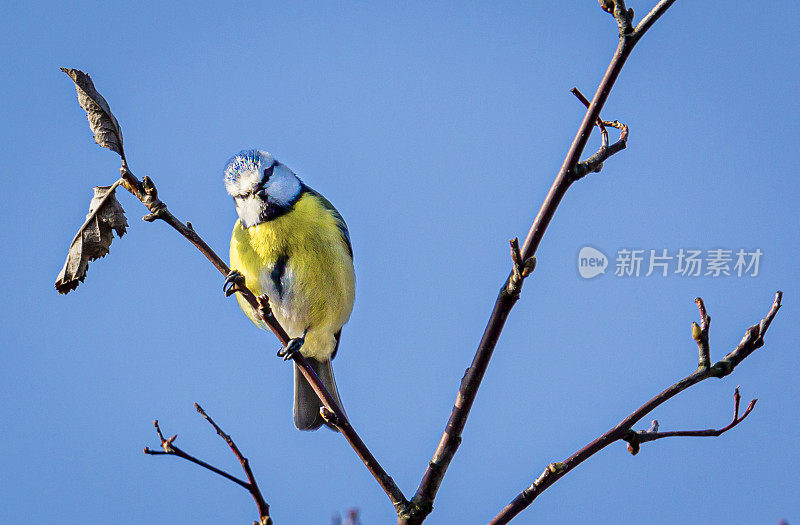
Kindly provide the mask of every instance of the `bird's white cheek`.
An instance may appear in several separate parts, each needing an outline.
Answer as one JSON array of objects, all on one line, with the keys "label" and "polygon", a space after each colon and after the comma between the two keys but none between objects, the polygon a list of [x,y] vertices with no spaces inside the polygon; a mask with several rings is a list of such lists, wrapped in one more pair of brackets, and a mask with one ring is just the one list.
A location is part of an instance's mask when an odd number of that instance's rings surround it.
[{"label": "bird's white cheek", "polygon": [[264,204],[257,197],[251,196],[243,199],[237,199],[236,207],[238,215],[245,227],[253,226],[259,222],[259,218],[264,208]]}]

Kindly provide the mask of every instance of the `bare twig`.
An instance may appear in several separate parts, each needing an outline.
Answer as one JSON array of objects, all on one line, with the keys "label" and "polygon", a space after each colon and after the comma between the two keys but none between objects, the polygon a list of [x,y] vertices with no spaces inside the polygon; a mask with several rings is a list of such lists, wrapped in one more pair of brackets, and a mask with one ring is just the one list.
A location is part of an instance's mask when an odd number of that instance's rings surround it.
[{"label": "bare twig", "polygon": [[265,509],[268,516],[269,508],[264,500],[249,464],[249,460],[243,456],[238,447],[229,435],[222,430],[216,423],[203,409],[197,402],[194,405],[196,409],[209,423],[214,428],[218,435],[223,438],[239,461],[247,477],[249,486],[258,506],[263,520],[264,512]]},{"label": "bare twig", "polygon": [[536,258],[532,256],[524,260],[522,258],[518,238],[514,238],[509,241],[511,250],[510,250],[512,262],[512,272],[506,284],[506,293],[512,296],[518,297],[521,291],[523,281],[532,273],[536,265]]},{"label": "bare twig", "polygon": [[222,430],[206,413],[196,402],[194,407],[212,426],[216,431],[227,443],[245,471],[248,481],[244,481],[185,452],[174,444],[177,434],[165,439],[160,428],[158,420],[153,421],[163,451],[153,450],[145,446],[144,453],[151,455],[173,455],[179,457],[203,467],[245,488],[251,495],[255,501],[259,512],[259,522],[253,522],[259,525],[273,525],[269,512],[269,506],[266,502],[259,488],[250,468],[248,459],[243,456],[231,437]]},{"label": "bare twig", "polygon": [[[763,344],[763,337],[781,305],[782,292],[778,291],[768,314],[758,325],[751,326],[747,331],[745,336],[735,349],[713,367],[701,368],[666,389],[640,407],[614,427],[572,455],[562,463],[551,464],[529,487],[524,490],[513,500],[491,521],[490,525],[506,524],[527,507],[543,492],[571,470],[593,455],[614,442],[620,440],[637,443],[631,453],[638,452],[638,443],[663,437],[684,436],[706,436],[719,435],[734,427],[751,412],[755,404],[755,400],[751,402],[742,417],[738,417],[739,405],[738,387],[735,397],[734,419],[730,425],[719,430],[670,432],[658,433],[656,424],[643,434],[632,431],[632,427],[656,408],[679,393],[704,380],[713,377],[723,377],[731,372],[735,366]],[[638,436],[646,436],[652,434],[652,439],[644,438],[640,440]]]},{"label": "bare twig", "polygon": [[[403,512],[408,505],[407,500],[392,478],[388,475],[349,422],[343,411],[325,387],[305,357],[299,352],[293,352],[292,358],[327,409],[332,414],[331,419],[384,490],[399,513]],[[149,222],[160,219],[171,226],[193,244],[221,273],[227,276],[231,270],[197,233],[189,223],[184,224],[173,215],[159,198],[155,184],[148,176],[139,181],[128,168],[125,162],[121,168],[123,185],[149,209],[151,213],[143,218]],[[266,296],[256,297],[246,285],[238,284],[235,291],[241,294],[257,314],[271,330],[283,345],[289,344],[290,337],[272,313]]]},{"label": "bare twig", "polygon": [[[602,145],[608,148],[609,142],[609,135],[603,120],[598,116],[596,121],[596,125],[601,132],[602,136]],[[570,91],[582,102],[587,109],[590,107],[591,103],[580,91],[577,87],[573,87]]]},{"label": "bare twig", "polygon": [[[596,153],[584,161],[580,162],[576,167],[574,175],[575,181],[590,173],[601,171],[605,160],[626,148],[629,131],[628,126],[616,120],[614,121],[601,121],[602,125],[603,143]],[[608,145],[608,136],[607,127],[612,127],[620,130],[620,136],[614,144]]]},{"label": "bare twig", "polygon": [[695,301],[698,307],[700,316],[700,324],[692,322],[692,337],[697,342],[699,355],[698,360],[698,368],[708,368],[710,364],[709,331],[711,319],[707,312],[702,298],[698,297]]},{"label": "bare twig", "polygon": [[690,431],[680,431],[658,432],[658,422],[654,420],[654,424],[649,430],[636,432],[632,430],[623,440],[629,443],[628,450],[634,455],[638,453],[640,444],[668,437],[717,437],[736,426],[748,416],[755,406],[757,399],[751,400],[743,414],[739,417],[739,411],[741,398],[738,385],[734,393],[734,414],[731,423],[719,429],[696,430]]},{"label": "bare twig", "polygon": [[[443,434],[412,501],[409,516],[401,516],[399,523],[408,525],[421,523],[433,508],[433,503],[448,467],[461,442],[461,436],[474,401],[498,340],[511,310],[519,297],[519,293],[509,293],[508,287],[513,271],[500,291],[472,363],[464,375],[452,410]],[[588,108],[559,171],[536,217],[520,250],[519,259],[525,261],[534,257],[542,238],[562,199],[579,172],[580,158],[585,148],[593,127],[600,117],[600,113],[620,72],[636,44],[654,22],[675,0],[659,3],[645,19],[649,21],[635,30],[631,28],[632,10],[628,11],[622,1],[613,1],[612,11],[621,31],[617,48]],[[585,168],[593,168],[615,152],[625,147],[623,140],[613,152],[609,146],[601,155],[587,159]],[[606,7],[612,2],[602,1],[601,6]],[[619,123],[619,128],[623,133],[627,130]]]},{"label": "bare twig", "polygon": [[[595,154],[585,161],[579,162],[575,170],[574,179],[579,179],[590,173],[601,171],[604,161],[613,155],[626,148],[629,131],[628,126],[618,121],[604,121],[598,116],[595,124],[601,132],[602,139],[601,146]],[[620,135],[617,141],[613,145],[609,145],[609,135],[606,127],[612,127],[620,130]],[[571,92],[588,108],[592,105],[581,92],[576,88],[572,88]]]},{"label": "bare twig", "polygon": [[661,0],[639,23],[636,27],[634,33],[636,38],[640,38],[666,11],[677,0]]}]

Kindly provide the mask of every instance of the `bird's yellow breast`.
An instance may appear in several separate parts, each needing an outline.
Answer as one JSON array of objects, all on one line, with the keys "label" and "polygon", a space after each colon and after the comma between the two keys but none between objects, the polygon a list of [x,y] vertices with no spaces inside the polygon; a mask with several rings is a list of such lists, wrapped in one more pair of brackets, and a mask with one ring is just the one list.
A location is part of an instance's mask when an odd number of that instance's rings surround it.
[{"label": "bird's yellow breast", "polygon": [[[323,358],[328,357],[335,347],[334,336],[348,320],[353,306],[355,282],[352,257],[340,227],[340,221],[315,194],[304,193],[289,212],[266,222],[245,229],[237,219],[232,236],[230,250],[230,267],[243,273],[247,285],[256,295],[267,294],[274,314],[291,337],[298,337],[307,331],[302,353],[308,356]],[[237,295],[240,307],[254,323],[261,326],[250,306]]]}]

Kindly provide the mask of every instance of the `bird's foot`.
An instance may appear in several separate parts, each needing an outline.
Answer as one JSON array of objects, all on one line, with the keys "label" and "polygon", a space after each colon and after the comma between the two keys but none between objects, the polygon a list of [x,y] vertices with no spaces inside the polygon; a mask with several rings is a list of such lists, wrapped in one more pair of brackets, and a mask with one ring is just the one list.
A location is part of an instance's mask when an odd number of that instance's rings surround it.
[{"label": "bird's foot", "polygon": [[277,354],[278,357],[282,357],[285,361],[292,359],[295,353],[299,352],[304,343],[305,337],[305,333],[304,336],[291,339],[286,346],[280,349]]},{"label": "bird's foot", "polygon": [[224,283],[223,288],[226,297],[230,296],[236,292],[241,290],[245,285],[245,278],[239,271],[234,269],[229,272]]}]

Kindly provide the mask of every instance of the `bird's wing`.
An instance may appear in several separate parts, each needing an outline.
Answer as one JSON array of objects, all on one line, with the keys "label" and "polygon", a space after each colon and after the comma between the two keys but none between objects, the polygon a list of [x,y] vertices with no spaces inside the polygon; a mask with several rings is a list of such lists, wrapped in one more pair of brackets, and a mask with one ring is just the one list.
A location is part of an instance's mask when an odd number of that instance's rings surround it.
[{"label": "bird's wing", "polygon": [[343,239],[347,247],[351,258],[353,257],[353,251],[349,233],[345,220],[331,202],[318,192],[307,186],[304,188],[311,194],[317,197],[324,208],[331,212],[337,221],[337,224],[343,236]]}]

